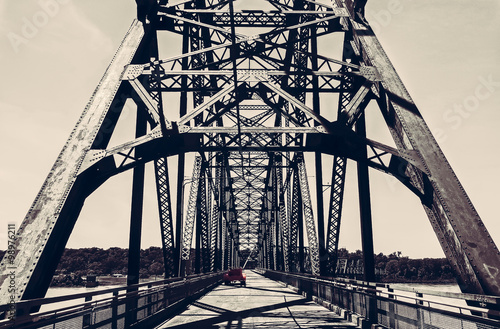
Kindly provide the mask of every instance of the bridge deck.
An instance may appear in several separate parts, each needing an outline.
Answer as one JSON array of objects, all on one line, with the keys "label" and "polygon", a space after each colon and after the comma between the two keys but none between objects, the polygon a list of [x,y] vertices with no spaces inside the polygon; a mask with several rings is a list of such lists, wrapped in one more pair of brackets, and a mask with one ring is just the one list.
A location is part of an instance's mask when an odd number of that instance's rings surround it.
[{"label": "bridge deck", "polygon": [[357,328],[354,324],[347,322],[325,308],[307,300],[302,296],[283,286],[254,272],[246,271],[247,277],[247,287],[221,285],[192,304],[184,312],[160,325],[156,329],[171,328],[293,328]]}]

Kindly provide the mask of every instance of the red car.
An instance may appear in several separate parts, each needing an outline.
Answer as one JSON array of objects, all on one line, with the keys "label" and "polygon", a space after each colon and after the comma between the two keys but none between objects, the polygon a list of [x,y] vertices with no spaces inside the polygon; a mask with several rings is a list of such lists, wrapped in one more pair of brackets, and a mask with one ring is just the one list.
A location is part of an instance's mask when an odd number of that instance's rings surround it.
[{"label": "red car", "polygon": [[228,272],[223,275],[223,282],[225,285],[229,285],[231,283],[235,282],[239,282],[241,286],[246,286],[246,276],[241,268],[240,268],[235,269],[228,270]]}]

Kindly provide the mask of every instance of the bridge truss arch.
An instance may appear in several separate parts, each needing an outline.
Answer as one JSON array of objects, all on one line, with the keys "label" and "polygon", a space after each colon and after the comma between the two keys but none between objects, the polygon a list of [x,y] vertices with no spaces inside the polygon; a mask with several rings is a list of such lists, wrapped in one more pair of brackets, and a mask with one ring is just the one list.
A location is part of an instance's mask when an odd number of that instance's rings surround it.
[{"label": "bridge truss arch", "polygon": [[[145,163],[153,162],[154,166],[166,277],[183,276],[195,250],[193,272],[209,272],[240,266],[249,260],[264,268],[317,275],[334,275],[342,209],[347,159],[357,161],[365,279],[374,281],[373,250],[368,173],[368,168],[373,168],[395,177],[418,197],[464,292],[500,295],[500,258],[498,250],[375,35],[351,0],[327,2],[278,0],[261,1],[265,8],[241,9],[231,1],[197,0],[171,3],[161,0],[146,19],[134,21],[49,174],[19,230],[14,261],[19,273],[19,300],[43,297],[86,198],[110,177],[131,169],[134,175],[129,258],[129,284],[137,283],[138,274]],[[108,145],[127,100],[133,100],[137,106],[135,139],[114,147]],[[396,148],[371,139],[366,134],[365,110],[370,103],[379,107]],[[160,56],[159,39],[165,32],[179,37],[178,54],[166,57]],[[321,51],[321,39],[330,35],[342,35],[341,58]],[[331,156],[332,165],[330,195],[323,201],[323,155]],[[185,193],[186,155],[194,152],[189,191]],[[1,264],[0,291],[8,291],[8,264],[5,258]],[[170,186],[171,169],[166,159],[177,155],[177,186]],[[322,95],[335,94],[339,102],[320,108]],[[172,94],[179,98],[179,107],[168,102]],[[316,199],[311,197],[310,180],[316,189]],[[315,181],[308,179],[308,171],[314,173]],[[177,194],[175,206],[170,195]]]}]

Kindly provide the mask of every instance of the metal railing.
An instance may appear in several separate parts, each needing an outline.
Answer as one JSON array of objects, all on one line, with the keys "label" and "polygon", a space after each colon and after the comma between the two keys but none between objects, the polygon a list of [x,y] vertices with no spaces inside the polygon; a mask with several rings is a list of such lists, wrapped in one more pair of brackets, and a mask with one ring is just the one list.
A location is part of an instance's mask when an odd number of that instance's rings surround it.
[{"label": "metal railing", "polygon": [[379,284],[361,281],[338,278],[321,278],[300,274],[294,274],[268,270],[258,270],[261,274],[276,281],[280,281],[295,288],[299,292],[321,304],[328,306],[339,314],[351,320],[357,317],[358,325],[369,328],[372,324],[388,328],[420,329],[425,328],[441,329],[460,328],[476,328],[487,329],[500,328],[500,316],[500,312],[496,311],[500,304],[500,297],[458,293],[430,291],[417,291],[410,289],[393,289],[387,284]]},{"label": "metal railing", "polygon": [[[222,279],[222,272],[191,276],[184,278],[176,278],[108,289],[70,295],[21,301],[15,304],[17,314],[9,319],[10,305],[0,305],[0,328],[17,328],[21,329],[36,328],[48,329],[95,328],[121,329],[126,328],[148,328],[160,323],[172,316],[182,308],[220,283]],[[43,310],[46,308],[53,308],[50,310]]]}]

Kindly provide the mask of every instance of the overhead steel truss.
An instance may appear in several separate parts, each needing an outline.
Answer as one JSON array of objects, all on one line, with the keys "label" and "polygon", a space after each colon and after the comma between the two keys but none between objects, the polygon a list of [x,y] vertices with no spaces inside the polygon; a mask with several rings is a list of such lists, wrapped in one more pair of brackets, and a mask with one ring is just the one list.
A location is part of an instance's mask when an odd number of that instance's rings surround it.
[{"label": "overhead steel truss", "polygon": [[[12,263],[5,260],[1,263],[0,302],[8,303],[8,267],[16,266],[17,299],[43,298],[86,197],[111,177],[135,167],[133,226],[140,229],[131,232],[131,246],[140,246],[141,201],[144,163],[154,162],[165,271],[166,277],[226,269],[250,261],[259,266],[278,270],[310,272],[315,275],[334,275],[342,211],[347,160],[358,161],[364,251],[372,250],[367,167],[393,175],[419,198],[464,292],[500,295],[500,259],[498,250],[373,32],[350,0],[337,0],[329,4],[308,0],[275,0],[261,1],[268,7],[242,11],[237,1],[193,0],[158,4],[154,20],[134,21],[48,176],[20,228],[17,240],[19,248]],[[124,104],[129,98],[137,104],[137,118],[148,123],[147,131],[138,127],[136,138],[120,145],[108,146]],[[394,148],[364,136],[364,113],[369,104],[378,105],[395,142]],[[321,53],[320,40],[334,34],[345,36],[341,52]],[[170,50],[174,48],[172,40],[181,40],[177,56],[161,57],[162,35],[177,36],[166,41]],[[323,196],[323,161],[333,163],[329,195]],[[322,95],[338,97],[338,106],[320,103]],[[169,168],[168,157],[176,156],[177,168]],[[177,186],[173,194],[169,184],[175,174]],[[130,260],[132,267],[138,269],[136,256]],[[173,106],[172,98],[179,98],[179,106]],[[310,179],[306,172],[307,167],[316,179]],[[365,255],[365,266],[369,266],[370,255]],[[183,176],[192,169],[192,176]]]}]

